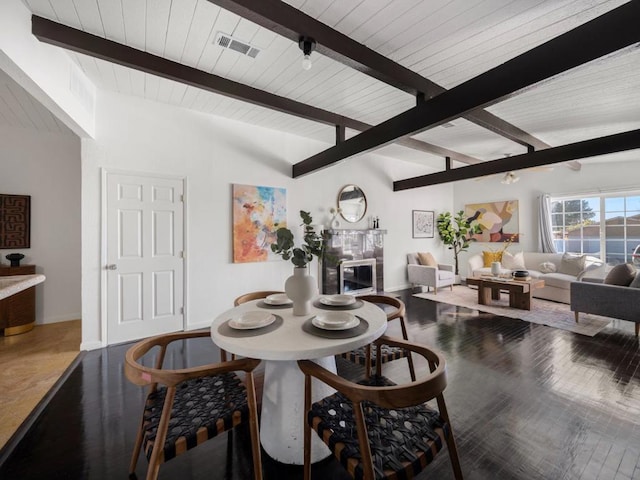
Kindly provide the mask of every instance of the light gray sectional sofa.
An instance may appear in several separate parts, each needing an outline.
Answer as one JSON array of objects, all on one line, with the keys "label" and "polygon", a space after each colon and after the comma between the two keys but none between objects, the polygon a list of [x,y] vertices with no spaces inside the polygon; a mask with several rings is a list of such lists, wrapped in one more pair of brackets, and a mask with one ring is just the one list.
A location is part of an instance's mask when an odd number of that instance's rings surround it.
[{"label": "light gray sectional sofa", "polygon": [[[535,289],[532,294],[535,297],[569,304],[571,301],[570,290],[572,282],[581,281],[585,276],[604,277],[604,264],[599,258],[583,255],[583,263],[578,262],[575,254],[526,252],[521,252],[514,257],[524,259],[524,266],[532,278],[538,278],[545,281],[545,288]],[[479,253],[471,256],[468,261],[468,276],[478,276],[491,273],[491,267],[484,267],[483,255]],[[503,268],[501,272],[508,273],[511,269]],[[504,267],[508,266],[508,262],[503,262]],[[518,267],[513,269],[522,269]]]}]

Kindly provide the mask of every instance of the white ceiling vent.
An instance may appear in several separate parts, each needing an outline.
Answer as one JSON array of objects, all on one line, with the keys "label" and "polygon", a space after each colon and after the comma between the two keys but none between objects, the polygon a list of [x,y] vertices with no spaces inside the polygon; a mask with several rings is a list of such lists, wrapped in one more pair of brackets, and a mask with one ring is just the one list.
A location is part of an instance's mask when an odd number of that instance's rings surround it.
[{"label": "white ceiling vent", "polygon": [[232,37],[232,36],[219,32],[218,32],[215,39],[215,44],[224,48],[230,49],[255,59],[260,51],[261,50],[247,43]]}]

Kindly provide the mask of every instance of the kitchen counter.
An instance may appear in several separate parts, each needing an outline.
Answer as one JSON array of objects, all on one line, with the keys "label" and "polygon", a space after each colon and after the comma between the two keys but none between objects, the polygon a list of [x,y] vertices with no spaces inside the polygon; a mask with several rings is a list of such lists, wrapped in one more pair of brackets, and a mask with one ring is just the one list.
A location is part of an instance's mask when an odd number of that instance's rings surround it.
[{"label": "kitchen counter", "polygon": [[43,282],[46,277],[41,274],[31,274],[27,275],[16,275],[0,277],[0,300],[4,299]]}]

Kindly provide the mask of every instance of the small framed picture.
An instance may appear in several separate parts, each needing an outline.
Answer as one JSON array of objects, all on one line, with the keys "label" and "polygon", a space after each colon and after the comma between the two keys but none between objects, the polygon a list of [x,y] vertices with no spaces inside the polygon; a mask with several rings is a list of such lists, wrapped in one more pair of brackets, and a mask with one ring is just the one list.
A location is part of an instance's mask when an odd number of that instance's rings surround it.
[{"label": "small framed picture", "polygon": [[434,211],[412,210],[413,220],[413,238],[434,238]]}]

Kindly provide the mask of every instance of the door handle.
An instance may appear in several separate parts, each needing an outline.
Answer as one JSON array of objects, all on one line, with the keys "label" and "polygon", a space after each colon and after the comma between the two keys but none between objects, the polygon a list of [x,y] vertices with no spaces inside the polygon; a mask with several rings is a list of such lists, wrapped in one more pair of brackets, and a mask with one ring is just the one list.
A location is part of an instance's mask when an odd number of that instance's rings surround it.
[{"label": "door handle", "polygon": [[117,265],[115,264],[111,264],[106,266],[106,269],[111,270],[117,270]]}]

